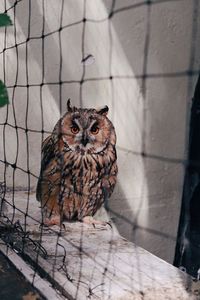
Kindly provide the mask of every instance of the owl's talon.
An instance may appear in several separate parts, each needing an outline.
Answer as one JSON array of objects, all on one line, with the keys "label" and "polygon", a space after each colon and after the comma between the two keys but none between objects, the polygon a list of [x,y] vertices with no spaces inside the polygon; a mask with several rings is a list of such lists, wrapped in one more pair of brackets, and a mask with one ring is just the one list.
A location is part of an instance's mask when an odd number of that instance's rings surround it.
[{"label": "owl's talon", "polygon": [[110,222],[106,222],[106,225],[109,225],[112,230],[112,224]]},{"label": "owl's talon", "polygon": [[49,218],[45,218],[43,223],[44,223],[45,226],[51,226],[56,225],[60,226],[61,225],[61,221],[60,216],[53,216]]},{"label": "owl's talon", "polygon": [[89,216],[87,216],[83,218],[82,221],[84,223],[89,225],[93,225],[94,228],[96,228],[96,225],[104,226],[109,225],[112,229],[112,225],[108,222],[97,220],[96,221],[93,217]]},{"label": "owl's talon", "polygon": [[64,223],[62,223],[62,228],[63,226],[64,231],[66,231],[66,227]]}]

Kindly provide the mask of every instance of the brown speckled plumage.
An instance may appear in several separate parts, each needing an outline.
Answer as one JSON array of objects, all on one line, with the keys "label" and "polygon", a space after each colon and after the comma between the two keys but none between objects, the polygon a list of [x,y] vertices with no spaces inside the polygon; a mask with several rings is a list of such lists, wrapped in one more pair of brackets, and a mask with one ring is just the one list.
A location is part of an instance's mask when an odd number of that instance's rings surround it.
[{"label": "brown speckled plumage", "polygon": [[107,117],[108,108],[106,107],[98,111],[94,109],[80,109],[70,106],[70,102],[68,102],[68,111],[57,123],[51,135],[44,140],[42,147],[42,155],[41,170],[37,187],[37,198],[41,203],[44,218],[50,218],[53,216],[59,216],[68,220],[81,220],[87,216],[93,216],[113,191],[116,181],[117,172],[116,153],[115,147],[116,141],[116,137],[114,128],[111,122]]}]

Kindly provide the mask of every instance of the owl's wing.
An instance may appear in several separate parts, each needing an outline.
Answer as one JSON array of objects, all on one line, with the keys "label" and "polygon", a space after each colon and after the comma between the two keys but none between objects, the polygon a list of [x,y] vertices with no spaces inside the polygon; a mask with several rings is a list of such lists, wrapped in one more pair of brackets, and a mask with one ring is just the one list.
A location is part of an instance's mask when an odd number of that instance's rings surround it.
[{"label": "owl's wing", "polygon": [[36,197],[38,201],[41,201],[41,198],[44,192],[42,190],[42,186],[44,191],[44,182],[47,178],[46,179],[47,175],[46,172],[45,172],[51,164],[55,161],[55,157],[54,148],[55,147],[54,142],[52,135],[50,135],[43,141],[42,146],[42,150],[41,165],[40,174],[38,180],[37,188]]},{"label": "owl's wing", "polygon": [[50,135],[43,141],[42,146],[42,151],[41,168],[41,172],[45,170],[49,164],[55,157],[54,148],[55,150],[55,143],[54,143],[52,135]]},{"label": "owl's wing", "polygon": [[112,165],[110,171],[110,172],[105,178],[103,182],[103,187],[104,193],[106,196],[106,198],[110,197],[114,189],[116,183],[118,170],[117,164],[116,160],[115,160]]}]

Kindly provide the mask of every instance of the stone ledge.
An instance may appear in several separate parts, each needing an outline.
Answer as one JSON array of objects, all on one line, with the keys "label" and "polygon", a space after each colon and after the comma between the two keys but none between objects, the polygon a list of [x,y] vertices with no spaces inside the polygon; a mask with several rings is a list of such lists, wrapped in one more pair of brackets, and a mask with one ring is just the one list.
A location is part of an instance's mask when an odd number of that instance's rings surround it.
[{"label": "stone ledge", "polygon": [[[15,250],[34,268],[39,265],[38,271],[40,275],[44,276],[65,298],[85,300],[84,299],[143,300],[178,299],[182,300],[187,299],[199,299],[191,292],[192,279],[181,271],[143,249],[126,240],[120,236],[115,228],[114,223],[112,228],[108,227],[102,227],[94,228],[88,225],[77,222],[71,223],[65,222],[65,228],[60,229],[56,225],[50,229],[40,226],[40,221],[41,215],[39,205],[35,198],[35,194],[31,192],[30,196],[27,192],[19,191],[14,194],[14,200],[11,193],[7,193],[5,197],[7,203],[5,213],[9,220],[18,221],[21,226],[10,231],[9,238],[14,244]],[[16,230],[28,232],[28,240],[22,243],[22,234]],[[15,206],[15,210],[13,210],[13,199]],[[26,211],[29,214],[25,217]],[[107,218],[104,213],[103,218]],[[55,297],[51,298],[47,299],[56,299]]]}]

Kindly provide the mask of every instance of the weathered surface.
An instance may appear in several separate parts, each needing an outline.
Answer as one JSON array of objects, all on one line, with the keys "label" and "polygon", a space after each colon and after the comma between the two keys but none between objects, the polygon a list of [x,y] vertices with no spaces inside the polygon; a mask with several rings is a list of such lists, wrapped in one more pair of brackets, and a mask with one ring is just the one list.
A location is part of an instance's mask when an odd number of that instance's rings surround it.
[{"label": "weathered surface", "polygon": [[[115,300],[124,299],[146,299],[150,300],[163,299],[199,299],[187,292],[191,285],[191,279],[184,273],[141,248],[126,240],[119,235],[114,227],[98,228],[94,228],[90,226],[79,222],[69,223],[65,222],[65,227],[61,230],[57,227],[52,227],[50,230],[39,226],[41,214],[39,204],[35,199],[35,194],[28,195],[26,192],[17,192],[14,196],[14,202],[16,208],[14,212],[11,205],[7,205],[7,216],[15,222],[19,220],[23,229],[30,232],[29,237],[35,241],[40,241],[46,252],[39,252],[40,256],[36,255],[39,248],[31,244],[30,240],[24,243],[24,253],[31,259],[32,263],[37,260],[41,268],[45,271],[48,278],[66,297],[73,299],[111,299]],[[12,204],[12,195],[7,194],[5,198]],[[24,214],[28,209],[28,215],[25,222]],[[20,253],[19,240],[18,242],[18,249]],[[13,236],[16,240],[16,232]],[[104,214],[103,219],[107,218]]]}]

